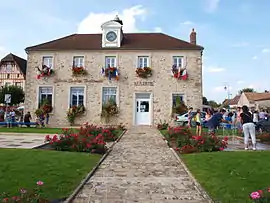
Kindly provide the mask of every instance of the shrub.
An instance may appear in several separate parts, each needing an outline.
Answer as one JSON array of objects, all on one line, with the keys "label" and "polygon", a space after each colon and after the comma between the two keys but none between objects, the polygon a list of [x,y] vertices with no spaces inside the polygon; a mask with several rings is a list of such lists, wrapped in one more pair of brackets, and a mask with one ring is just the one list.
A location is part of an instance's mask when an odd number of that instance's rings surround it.
[{"label": "shrub", "polygon": [[215,134],[204,134],[201,136],[193,136],[191,132],[188,128],[180,126],[176,127],[170,127],[168,131],[168,139],[170,146],[174,148],[181,153],[205,152],[219,151],[223,151],[227,146],[228,137],[221,138],[216,136]]},{"label": "shrub", "polygon": [[115,128],[106,128],[98,127],[94,125],[90,125],[87,123],[80,128],[79,132],[74,132],[73,129],[63,129],[63,130],[62,134],[51,137],[48,134],[45,138],[45,142],[49,142],[52,147],[56,150],[63,151],[71,151],[82,152],[97,153],[101,154],[105,153],[107,149],[106,146],[106,142],[115,141],[117,138],[117,133]]},{"label": "shrub", "polygon": [[102,105],[102,108],[101,117],[105,119],[105,122],[109,122],[111,117],[117,115],[118,113],[118,108],[116,103],[113,99],[109,99],[107,102]]},{"label": "shrub", "polygon": [[160,130],[166,130],[168,127],[169,125],[164,119],[163,123],[160,119],[160,123],[157,125],[157,129]]},{"label": "shrub", "polygon": [[67,115],[67,119],[71,126],[72,125],[73,125],[75,121],[76,117],[77,117],[81,115],[85,112],[85,107],[82,105],[78,105],[80,106],[73,106],[68,110]]}]

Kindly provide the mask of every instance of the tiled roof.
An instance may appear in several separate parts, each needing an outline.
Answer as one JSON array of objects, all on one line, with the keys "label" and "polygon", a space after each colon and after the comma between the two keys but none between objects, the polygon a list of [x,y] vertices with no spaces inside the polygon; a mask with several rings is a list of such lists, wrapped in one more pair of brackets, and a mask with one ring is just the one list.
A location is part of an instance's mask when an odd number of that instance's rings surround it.
[{"label": "tiled roof", "polygon": [[[203,46],[195,45],[190,43],[168,35],[161,33],[125,33],[124,37],[120,48],[107,48],[111,50],[171,50],[203,50]],[[49,50],[47,51],[56,50],[100,50],[107,49],[102,47],[102,34],[73,34],[68,36],[51,41],[41,44],[29,47],[24,50],[28,51]]]},{"label": "tiled roof", "polygon": [[9,62],[16,62],[20,69],[23,74],[26,75],[27,63],[28,62],[24,59],[11,53],[9,54],[3,58],[1,59],[0,64],[1,65],[2,63]]},{"label": "tiled roof", "polygon": [[244,93],[248,100],[251,101],[259,101],[266,100],[270,100],[270,93],[255,93],[247,92],[245,93]]}]

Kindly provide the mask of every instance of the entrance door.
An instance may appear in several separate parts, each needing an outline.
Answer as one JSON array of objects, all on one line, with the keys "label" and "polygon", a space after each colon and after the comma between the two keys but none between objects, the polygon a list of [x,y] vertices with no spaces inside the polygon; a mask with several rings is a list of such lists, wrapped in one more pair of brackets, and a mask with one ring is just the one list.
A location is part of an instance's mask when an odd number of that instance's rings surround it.
[{"label": "entrance door", "polygon": [[149,125],[151,124],[150,119],[150,99],[136,99],[136,125]]}]

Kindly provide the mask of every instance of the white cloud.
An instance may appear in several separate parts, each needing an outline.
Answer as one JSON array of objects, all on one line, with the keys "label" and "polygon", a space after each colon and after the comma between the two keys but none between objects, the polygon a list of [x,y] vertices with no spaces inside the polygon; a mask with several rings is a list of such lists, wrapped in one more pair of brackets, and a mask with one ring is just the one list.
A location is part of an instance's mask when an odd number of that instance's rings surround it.
[{"label": "white cloud", "polygon": [[270,51],[270,49],[265,48],[260,52],[265,53],[269,53]]},{"label": "white cloud", "polygon": [[220,1],[221,0],[205,0],[206,3],[205,6],[207,12],[215,12],[218,8]]},{"label": "white cloud", "polygon": [[253,56],[252,58],[253,60],[257,60],[259,58],[257,56]]},{"label": "white cloud", "polygon": [[246,47],[250,45],[246,42],[241,42],[239,43],[233,44],[232,47],[241,48],[242,47]]},{"label": "white cloud", "polygon": [[193,25],[195,23],[193,22],[188,20],[183,22],[180,24],[187,25]]},{"label": "white cloud", "polygon": [[207,72],[214,73],[220,72],[224,72],[226,70],[224,68],[211,66],[207,68]]},{"label": "white cloud", "polygon": [[139,19],[143,21],[145,18],[147,14],[147,10],[140,5],[138,5],[133,7],[124,9],[120,13],[117,11],[115,11],[107,13],[95,13],[91,12],[88,16],[79,23],[77,31],[79,33],[101,33],[101,25],[105,22],[114,19],[117,14],[123,22],[123,28],[124,32],[139,32],[139,28],[137,27],[136,22]]}]

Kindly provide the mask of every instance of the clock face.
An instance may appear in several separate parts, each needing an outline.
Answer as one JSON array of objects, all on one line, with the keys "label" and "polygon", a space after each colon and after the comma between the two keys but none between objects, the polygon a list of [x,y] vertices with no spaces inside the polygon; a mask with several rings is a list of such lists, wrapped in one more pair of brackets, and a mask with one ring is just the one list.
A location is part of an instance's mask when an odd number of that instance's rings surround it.
[{"label": "clock face", "polygon": [[112,31],[108,32],[106,35],[106,39],[111,42],[115,41],[117,37],[116,33]]}]

